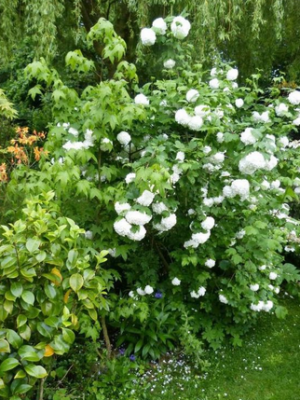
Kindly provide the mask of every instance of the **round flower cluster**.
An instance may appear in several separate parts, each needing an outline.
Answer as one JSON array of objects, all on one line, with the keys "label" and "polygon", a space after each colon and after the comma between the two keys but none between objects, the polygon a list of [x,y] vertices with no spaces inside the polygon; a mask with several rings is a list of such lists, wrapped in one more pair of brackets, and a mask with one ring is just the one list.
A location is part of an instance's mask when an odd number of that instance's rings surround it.
[{"label": "round flower cluster", "polygon": [[204,244],[209,238],[211,233],[211,229],[215,226],[215,221],[213,217],[207,217],[203,222],[202,220],[201,227],[207,232],[205,233],[199,232],[192,235],[191,239],[185,242],[184,245],[185,248],[191,247],[194,248],[198,248],[200,244]]},{"label": "round flower cluster", "polygon": [[[74,142],[69,140],[62,146],[65,150],[69,151],[70,150],[79,150],[88,149],[94,145],[94,140],[93,131],[88,129],[87,129],[84,136],[85,137],[85,141],[78,141]],[[73,128],[70,128],[69,131],[74,137],[78,137],[79,134],[78,131]]]},{"label": "round flower cluster", "polygon": [[266,160],[262,154],[256,151],[251,153],[250,153],[239,161],[239,168],[240,172],[244,174],[253,175],[256,171],[261,169],[270,171],[274,168],[275,168],[278,162],[278,159],[273,155],[271,155],[269,160]]},{"label": "round flower cluster", "polygon": [[192,298],[196,298],[197,299],[202,296],[204,296],[206,292],[206,288],[202,287],[200,287],[197,291],[196,293],[196,291],[192,291],[190,294]]}]

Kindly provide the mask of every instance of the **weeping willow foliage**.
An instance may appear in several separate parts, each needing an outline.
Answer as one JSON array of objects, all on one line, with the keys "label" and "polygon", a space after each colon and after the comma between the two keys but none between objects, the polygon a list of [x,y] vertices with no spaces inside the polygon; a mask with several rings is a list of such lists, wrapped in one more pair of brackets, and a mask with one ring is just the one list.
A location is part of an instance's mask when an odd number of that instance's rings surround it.
[{"label": "weeping willow foliage", "polygon": [[[134,61],[137,42],[140,28],[150,25],[152,20],[160,16],[177,15],[183,12],[187,14],[193,25],[191,36],[198,58],[212,62],[218,57],[228,60],[235,60],[242,73],[247,76],[258,68],[263,69],[266,75],[279,69],[288,72],[292,80],[297,78],[300,62],[300,43],[299,39],[300,16],[299,0],[42,0],[0,0],[0,49],[2,56],[2,63],[10,57],[21,42],[26,38],[36,57],[42,56],[51,60],[71,44],[83,49],[82,32],[90,30],[100,17],[104,17],[113,22],[118,33],[124,38],[128,45],[128,58]],[[95,43],[95,53],[101,56],[101,44]]]}]

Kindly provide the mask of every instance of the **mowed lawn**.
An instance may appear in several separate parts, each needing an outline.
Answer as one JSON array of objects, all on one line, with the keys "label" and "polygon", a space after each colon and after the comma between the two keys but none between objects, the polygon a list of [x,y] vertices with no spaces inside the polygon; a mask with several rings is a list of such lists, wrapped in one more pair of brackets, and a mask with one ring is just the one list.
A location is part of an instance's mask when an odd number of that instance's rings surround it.
[{"label": "mowed lawn", "polygon": [[277,319],[274,315],[262,313],[257,327],[248,334],[244,341],[243,348],[233,348],[227,345],[216,351],[211,350],[208,354],[208,359],[211,364],[206,373],[195,374],[184,360],[167,360],[161,365],[149,372],[143,381],[148,383],[141,394],[141,398],[149,400],[212,400],[222,399],[233,400],[300,400],[300,303],[299,298],[288,298],[283,301],[290,312],[284,320]]}]

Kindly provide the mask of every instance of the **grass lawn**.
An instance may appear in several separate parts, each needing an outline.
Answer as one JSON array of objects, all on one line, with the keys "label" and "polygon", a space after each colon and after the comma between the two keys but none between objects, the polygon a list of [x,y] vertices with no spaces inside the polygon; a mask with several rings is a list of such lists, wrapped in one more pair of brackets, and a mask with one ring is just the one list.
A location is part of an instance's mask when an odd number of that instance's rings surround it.
[{"label": "grass lawn", "polygon": [[246,337],[242,348],[233,348],[228,345],[216,351],[209,351],[208,356],[211,365],[205,374],[195,375],[184,360],[168,360],[147,374],[144,380],[152,383],[143,391],[142,398],[152,400],[215,400],[219,399],[236,400],[300,400],[300,299],[289,299],[285,300],[289,313],[284,320],[277,319],[274,315],[262,314],[258,327]]}]

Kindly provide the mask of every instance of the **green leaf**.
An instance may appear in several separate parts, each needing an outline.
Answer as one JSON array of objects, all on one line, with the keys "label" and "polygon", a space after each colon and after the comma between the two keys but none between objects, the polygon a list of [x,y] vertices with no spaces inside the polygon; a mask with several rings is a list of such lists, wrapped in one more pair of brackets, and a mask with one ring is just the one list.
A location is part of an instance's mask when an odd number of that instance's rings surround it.
[{"label": "green leaf", "polygon": [[24,291],[21,296],[22,298],[27,304],[32,305],[34,304],[35,298],[34,294],[32,292],[28,291]]},{"label": "green leaf", "polygon": [[21,283],[19,282],[14,282],[16,283],[12,283],[11,288],[10,290],[13,295],[18,298],[19,297],[20,297],[23,291],[23,287]]},{"label": "green leaf", "polygon": [[27,317],[25,315],[21,314],[19,316],[18,314],[17,321],[17,328],[19,328],[23,326],[25,323],[26,325],[27,319]]},{"label": "green leaf", "polygon": [[84,283],[84,281],[82,275],[78,274],[73,274],[70,278],[70,285],[72,289],[76,292],[78,292],[82,287]]},{"label": "green leaf", "polygon": [[0,353],[9,353],[11,352],[9,343],[4,339],[0,339]]},{"label": "green leaf", "polygon": [[65,328],[62,328],[62,334],[64,341],[68,343],[68,344],[72,344],[73,343],[75,339],[75,335],[73,331],[69,329]]},{"label": "green leaf", "polygon": [[136,344],[134,351],[134,353],[136,353],[140,350],[143,345],[143,341],[141,338]]},{"label": "green leaf", "polygon": [[31,364],[29,364],[25,366],[25,370],[27,373],[29,375],[36,378],[41,379],[47,376],[47,371],[42,366]]},{"label": "green leaf", "polygon": [[38,249],[41,243],[41,241],[37,239],[29,238],[26,243],[26,247],[29,252],[32,253],[36,252]]},{"label": "green leaf", "polygon": [[288,311],[286,307],[282,306],[277,306],[275,310],[275,315],[276,313],[277,318],[282,319],[284,319],[288,313]]},{"label": "green leaf", "polygon": [[28,392],[28,391],[32,389],[33,386],[26,384],[21,384],[21,385],[17,387],[17,388],[14,392],[14,394],[18,395],[20,394],[24,394]]},{"label": "green leaf", "polygon": [[32,346],[24,345],[19,348],[18,353],[22,360],[30,361],[35,362],[39,361],[41,358],[37,353],[37,352]]},{"label": "green leaf", "polygon": [[22,339],[18,334],[18,333],[13,330],[9,329],[7,329],[7,332],[6,337],[8,341],[14,348],[18,348],[23,344],[23,340]]},{"label": "green leaf", "polygon": [[13,369],[18,365],[20,364],[18,360],[14,358],[8,358],[2,362],[0,366],[0,373],[9,371]]}]

